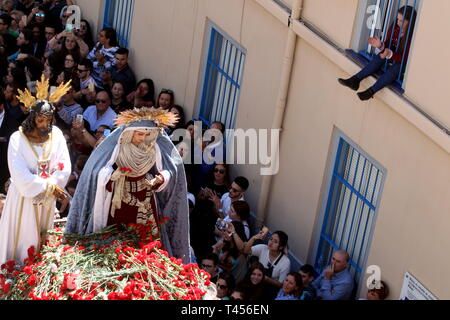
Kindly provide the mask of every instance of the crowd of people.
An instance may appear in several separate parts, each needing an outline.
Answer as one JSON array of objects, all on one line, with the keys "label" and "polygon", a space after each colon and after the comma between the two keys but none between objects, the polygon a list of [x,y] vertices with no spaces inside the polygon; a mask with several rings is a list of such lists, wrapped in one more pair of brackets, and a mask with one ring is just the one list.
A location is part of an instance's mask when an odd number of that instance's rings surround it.
[{"label": "crowd of people", "polygon": [[[0,210],[10,183],[7,162],[7,151],[10,136],[14,133],[28,116],[29,111],[17,98],[19,92],[28,90],[35,95],[37,82],[43,77],[53,87],[70,81],[71,88],[56,105],[54,125],[62,131],[66,140],[73,169],[65,189],[70,196],[57,203],[60,218],[66,217],[71,207],[71,198],[76,192],[79,179],[91,154],[115,128],[115,119],[120,112],[136,108],[153,107],[168,110],[177,115],[180,121],[165,132],[170,136],[178,129],[186,129],[186,136],[178,141],[173,141],[184,160],[188,159],[185,163],[190,218],[190,241],[193,261],[211,275],[211,281],[217,285],[217,298],[224,300],[243,300],[247,301],[278,300],[351,299],[354,287],[354,280],[349,270],[349,255],[344,251],[335,251],[329,268],[318,275],[311,265],[304,265],[293,273],[288,255],[288,236],[283,230],[272,232],[266,227],[255,233],[251,225],[251,208],[245,197],[246,191],[251,187],[248,179],[241,176],[231,179],[229,166],[223,161],[208,163],[194,161],[194,150],[204,151],[218,144],[225,151],[223,135],[226,126],[220,122],[213,122],[209,127],[204,123],[200,130],[215,129],[221,133],[209,142],[204,141],[193,120],[187,121],[183,107],[176,104],[174,91],[163,88],[155,98],[155,84],[149,77],[138,82],[132,69],[128,64],[129,50],[118,45],[116,31],[112,28],[103,28],[95,41],[88,21],[82,18],[79,30],[65,23],[72,13],[66,9],[74,1],[46,0],[2,0],[0,10],[0,131]],[[381,288],[368,291],[368,299],[386,299],[388,289],[384,282]]]}]

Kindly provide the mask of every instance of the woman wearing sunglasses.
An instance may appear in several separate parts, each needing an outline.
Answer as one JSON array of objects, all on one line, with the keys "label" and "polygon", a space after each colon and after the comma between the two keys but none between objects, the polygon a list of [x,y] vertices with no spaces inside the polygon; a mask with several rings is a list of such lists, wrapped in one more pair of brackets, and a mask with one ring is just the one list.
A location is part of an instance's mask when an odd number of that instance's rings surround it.
[{"label": "woman wearing sunglasses", "polygon": [[220,198],[229,191],[230,184],[228,170],[226,164],[216,164],[212,173],[206,186],[206,188],[215,192],[218,196]]},{"label": "woman wearing sunglasses", "polygon": [[230,300],[230,297],[234,289],[235,285],[235,281],[232,275],[231,275],[227,273],[223,272],[219,274],[219,277],[216,284],[217,288],[217,298],[221,299],[222,300]]},{"label": "woman wearing sunglasses", "polygon": [[85,42],[89,48],[89,51],[93,49],[95,45],[95,42],[93,38],[92,30],[88,21],[84,19],[81,19],[80,25],[80,29],[75,30],[75,34]]},{"label": "woman wearing sunglasses", "polygon": [[27,20],[27,25],[29,25],[32,23],[36,23],[42,26],[42,27],[46,25],[47,12],[44,6],[40,6],[32,9],[31,13],[28,15]]}]

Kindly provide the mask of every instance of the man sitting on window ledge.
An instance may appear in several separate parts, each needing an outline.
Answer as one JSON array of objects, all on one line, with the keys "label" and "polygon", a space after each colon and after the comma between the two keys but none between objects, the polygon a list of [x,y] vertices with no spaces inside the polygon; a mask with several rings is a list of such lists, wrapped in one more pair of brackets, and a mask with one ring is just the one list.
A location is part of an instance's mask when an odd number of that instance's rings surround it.
[{"label": "man sitting on window ledge", "polygon": [[371,88],[357,94],[362,101],[372,99],[375,93],[394,82],[404,71],[409,54],[410,46],[416,18],[416,13],[413,7],[409,6],[403,6],[398,12],[397,20],[396,24],[391,25],[387,34],[387,38],[384,43],[378,38],[369,38],[368,41],[370,45],[380,50],[380,53],[375,57],[357,74],[348,79],[338,79],[339,83],[352,89],[357,91],[362,80],[377,72],[388,62],[387,70],[377,81]]}]

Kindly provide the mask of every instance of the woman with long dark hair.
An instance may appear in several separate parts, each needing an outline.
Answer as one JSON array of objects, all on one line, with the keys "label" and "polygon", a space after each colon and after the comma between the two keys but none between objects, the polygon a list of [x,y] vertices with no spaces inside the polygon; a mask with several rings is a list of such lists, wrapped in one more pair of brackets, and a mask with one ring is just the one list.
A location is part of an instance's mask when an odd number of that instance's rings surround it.
[{"label": "woman with long dark hair", "polygon": [[224,194],[228,192],[231,184],[229,177],[229,167],[225,164],[216,164],[207,184],[206,187],[211,190],[215,192],[220,199]]},{"label": "woman with long dark hair", "polygon": [[77,36],[81,38],[87,45],[89,48],[89,50],[92,50],[95,45],[94,41],[91,27],[89,23],[86,19],[81,19],[80,25],[80,29],[75,32]]},{"label": "woman with long dark hair", "polygon": [[338,79],[339,83],[350,88],[356,92],[359,88],[360,82],[364,79],[382,69],[386,62],[388,66],[386,71],[377,81],[374,85],[365,91],[358,93],[358,97],[363,101],[373,98],[375,93],[394,82],[398,77],[404,73],[406,62],[408,59],[411,41],[415,25],[416,16],[416,12],[412,6],[404,6],[399,10],[396,22],[391,25],[387,33],[387,39],[383,42],[378,38],[369,38],[368,42],[372,46],[380,50],[380,53],[375,57],[357,74],[348,79]]},{"label": "woman with long dark hair", "polygon": [[288,257],[288,235],[282,231],[275,231],[269,239],[267,246],[266,244],[253,245],[256,240],[264,240],[268,234],[263,230],[249,239],[249,241],[244,244],[243,252],[248,255],[252,255],[258,257],[258,260],[264,265],[266,274],[265,282],[267,283],[269,288],[268,292],[268,296],[272,296],[271,299],[275,298],[278,291],[283,285],[285,279],[290,270],[290,261]]},{"label": "woman with long dark hair", "polygon": [[265,299],[265,292],[266,288],[265,279],[265,273],[264,266],[258,262],[254,262],[249,269],[245,279],[238,284],[243,287],[246,293],[246,300],[251,301],[260,301]]},{"label": "woman with long dark hair", "polygon": [[183,129],[185,125],[185,115],[183,107],[182,107],[179,105],[173,105],[170,109],[170,111],[178,116],[178,120],[176,124],[173,126],[166,129],[166,131],[169,136],[172,135],[173,132],[178,129]]},{"label": "woman with long dark hair", "polygon": [[125,93],[125,88],[126,88],[124,83],[120,81],[115,81],[111,89],[111,93],[112,97],[111,102],[111,108],[118,114],[126,110],[131,109],[131,104],[127,101]]},{"label": "woman with long dark hair", "polygon": [[154,106],[154,97],[155,93],[153,80],[149,79],[144,79],[139,81],[136,87],[136,90],[132,92],[127,96],[127,100],[135,107],[150,107]]}]

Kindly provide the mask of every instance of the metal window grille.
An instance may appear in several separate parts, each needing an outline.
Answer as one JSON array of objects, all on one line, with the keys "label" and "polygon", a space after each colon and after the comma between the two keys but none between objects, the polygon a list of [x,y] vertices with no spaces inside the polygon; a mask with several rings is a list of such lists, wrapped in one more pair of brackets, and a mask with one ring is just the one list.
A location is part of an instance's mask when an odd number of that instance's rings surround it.
[{"label": "metal window grille", "polygon": [[[371,0],[368,4],[368,13],[373,15],[373,23],[370,27],[369,32],[369,37],[380,37],[383,41],[388,38],[389,29],[392,24],[396,24],[398,14],[402,13],[401,8],[404,6],[409,6],[413,7],[417,16],[418,12],[418,8],[420,0]],[[377,49],[373,47],[367,42],[365,42],[365,49],[360,52],[363,55],[370,60],[378,53]],[[401,71],[396,81],[401,85],[403,81],[404,73],[407,61],[406,60],[406,50],[404,50],[401,65]],[[412,24],[410,24],[407,31],[406,39],[406,43],[410,42],[413,35]],[[398,49],[400,42],[400,38],[398,42],[393,45]],[[389,47],[394,43],[392,41],[386,46]],[[383,70],[386,72],[387,62]],[[391,40],[393,33],[393,28],[391,34]]]},{"label": "metal window grille", "polygon": [[234,128],[242,80],[243,68],[245,60],[245,54],[242,49],[231,40],[227,38],[213,27],[211,27],[211,32],[209,48],[206,64],[206,69],[203,87],[200,109],[200,119],[208,124],[215,121],[219,121],[225,124],[226,128]]},{"label": "metal window grille", "polygon": [[105,3],[104,20],[103,27],[111,27],[115,29],[117,33],[119,44],[123,47],[128,47],[130,33],[134,6],[134,0],[106,0]]},{"label": "metal window grille", "polygon": [[314,268],[321,273],[330,263],[333,252],[337,250],[345,250],[350,254],[349,270],[354,275],[354,279],[358,281],[363,273],[365,261],[369,250],[372,230],[375,224],[375,215],[381,194],[383,175],[382,171],[360,152],[341,138],[339,144],[331,181],[331,185],[327,201],[326,209]]}]

